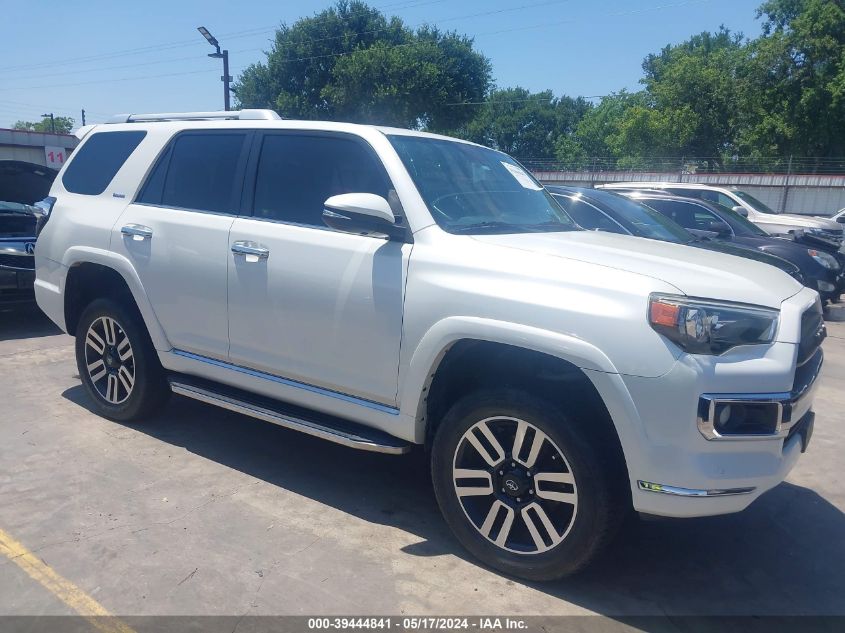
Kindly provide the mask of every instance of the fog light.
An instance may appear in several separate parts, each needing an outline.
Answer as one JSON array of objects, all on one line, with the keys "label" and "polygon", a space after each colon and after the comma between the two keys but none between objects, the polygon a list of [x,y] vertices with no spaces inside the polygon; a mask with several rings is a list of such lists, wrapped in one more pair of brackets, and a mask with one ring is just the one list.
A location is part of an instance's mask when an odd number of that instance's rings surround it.
[{"label": "fog light", "polygon": [[818,287],[819,291],[827,292],[831,292],[835,290],[835,286],[829,282],[823,281],[818,281]]},{"label": "fog light", "polygon": [[780,402],[762,402],[730,400],[715,400],[705,396],[700,400],[698,424],[699,429],[704,436],[709,439],[714,439],[741,436],[765,436],[777,434],[781,420],[782,408]]}]

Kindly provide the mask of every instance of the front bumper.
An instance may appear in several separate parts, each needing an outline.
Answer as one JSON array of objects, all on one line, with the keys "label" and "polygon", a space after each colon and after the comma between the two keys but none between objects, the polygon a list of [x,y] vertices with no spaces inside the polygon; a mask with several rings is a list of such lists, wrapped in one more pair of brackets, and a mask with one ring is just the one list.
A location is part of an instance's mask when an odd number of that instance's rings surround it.
[{"label": "front bumper", "polygon": [[[684,355],[668,373],[656,378],[621,376],[636,413],[633,423],[643,429],[636,455],[627,455],[634,509],[647,514],[675,517],[707,516],[741,511],[762,494],[785,479],[809,441],[813,423],[812,403],[822,358],[820,349],[804,362],[806,369],[796,371],[800,350],[802,314],[817,301],[817,295],[810,290],[804,290],[782,307],[781,330],[777,341],[769,346],[749,346],[734,349],[718,357]],[[778,411],[777,423],[766,433],[722,438],[714,423],[715,403],[732,402],[774,404]]]}]

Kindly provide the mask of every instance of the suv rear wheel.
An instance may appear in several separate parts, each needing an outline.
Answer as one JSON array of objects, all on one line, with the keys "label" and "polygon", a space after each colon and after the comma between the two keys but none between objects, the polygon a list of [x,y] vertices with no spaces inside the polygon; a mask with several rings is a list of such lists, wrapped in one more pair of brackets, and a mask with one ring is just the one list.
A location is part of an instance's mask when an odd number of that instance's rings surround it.
[{"label": "suv rear wheel", "polygon": [[76,357],[79,374],[85,388],[94,402],[98,413],[113,420],[129,421],[140,419],[151,414],[163,405],[170,393],[166,378],[143,322],[137,312],[111,299],[97,299],[86,308],[80,318],[76,333]]},{"label": "suv rear wheel", "polygon": [[612,536],[625,511],[615,493],[609,473],[588,434],[556,405],[522,391],[476,391],[453,404],[438,428],[432,448],[432,470],[435,493],[447,523],[464,546],[485,563],[501,571],[531,580],[550,580],[573,573],[584,567]]}]

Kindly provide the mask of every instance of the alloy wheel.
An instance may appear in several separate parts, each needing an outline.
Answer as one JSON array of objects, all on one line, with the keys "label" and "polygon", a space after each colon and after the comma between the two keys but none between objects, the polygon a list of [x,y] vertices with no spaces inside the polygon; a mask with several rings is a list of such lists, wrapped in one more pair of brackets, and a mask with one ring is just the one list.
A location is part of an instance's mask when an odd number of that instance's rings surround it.
[{"label": "alloy wheel", "polygon": [[519,554],[539,554],[554,548],[565,539],[572,527],[577,513],[578,497],[574,474],[562,451],[548,436],[535,426],[521,419],[510,417],[490,417],[477,422],[465,432],[458,443],[453,460],[453,480],[455,492],[467,518],[482,536],[502,549]]},{"label": "alloy wheel", "polygon": [[109,404],[118,405],[126,401],[132,393],[135,381],[135,365],[132,347],[126,332],[116,320],[110,317],[102,316],[93,321],[87,331],[85,341],[85,362],[90,380],[99,395]]}]

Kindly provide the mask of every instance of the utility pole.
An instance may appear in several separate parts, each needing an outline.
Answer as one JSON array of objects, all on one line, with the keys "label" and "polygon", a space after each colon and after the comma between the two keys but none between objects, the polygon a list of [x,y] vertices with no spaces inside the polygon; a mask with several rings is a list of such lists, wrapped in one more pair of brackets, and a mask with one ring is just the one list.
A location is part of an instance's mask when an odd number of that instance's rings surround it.
[{"label": "utility pole", "polygon": [[216,52],[208,55],[208,57],[215,58],[219,58],[223,60],[223,75],[220,77],[224,84],[224,111],[230,111],[230,83],[233,79],[229,74],[229,61],[228,50],[221,50],[219,43],[204,26],[199,26],[198,30],[211,45],[215,47]]},{"label": "utility pole", "polygon": [[794,155],[790,154],[788,162],[787,173],[784,182],[783,192],[781,197],[780,210],[779,208],[780,213],[784,213],[786,208],[790,187],[790,182],[792,171],[793,156]]},{"label": "utility pole", "polygon": [[51,131],[54,135],[56,133],[55,130],[54,114],[51,112],[52,113],[47,113],[41,115],[45,118],[49,117],[50,119]]},{"label": "utility pole", "polygon": [[86,124],[86,116],[84,107],[81,111],[81,122],[82,126],[85,126]]}]

